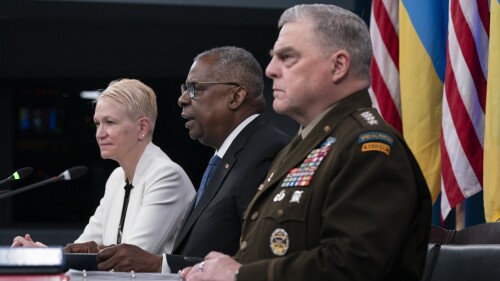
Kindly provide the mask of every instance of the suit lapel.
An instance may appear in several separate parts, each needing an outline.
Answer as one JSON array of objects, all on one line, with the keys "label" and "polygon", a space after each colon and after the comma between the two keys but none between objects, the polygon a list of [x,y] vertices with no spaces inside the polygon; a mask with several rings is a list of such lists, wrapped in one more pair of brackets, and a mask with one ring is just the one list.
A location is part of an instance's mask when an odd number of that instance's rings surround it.
[{"label": "suit lapel", "polygon": [[185,236],[185,232],[187,228],[186,228],[188,220],[191,216],[194,210],[196,199],[196,194],[191,203],[187,213],[182,222],[182,225],[181,225],[172,250],[172,253],[175,253],[174,252],[182,241],[181,236]]},{"label": "suit lapel", "polygon": [[264,117],[260,115],[247,125],[238,135],[231,144],[224,156],[220,161],[213,175],[205,189],[204,193],[197,205],[194,207],[194,199],[190,209],[190,213],[184,221],[174,245],[173,252],[179,246],[189,232],[194,224],[216,195],[223,183],[227,175],[238,160],[237,155],[246,145],[248,139],[256,129],[264,125],[265,121]]}]

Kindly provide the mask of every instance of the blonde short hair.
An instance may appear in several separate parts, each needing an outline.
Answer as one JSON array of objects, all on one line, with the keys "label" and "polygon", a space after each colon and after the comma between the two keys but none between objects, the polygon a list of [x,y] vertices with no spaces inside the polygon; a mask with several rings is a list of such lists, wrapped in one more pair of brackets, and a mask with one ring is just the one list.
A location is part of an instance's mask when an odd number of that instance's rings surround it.
[{"label": "blonde short hair", "polygon": [[132,120],[142,117],[148,117],[151,125],[151,134],[153,133],[157,115],[157,107],[156,96],[154,92],[151,88],[140,81],[135,79],[119,79],[111,82],[108,86],[99,96],[96,101],[97,104],[101,100],[105,100],[115,102],[124,106],[128,117]]}]

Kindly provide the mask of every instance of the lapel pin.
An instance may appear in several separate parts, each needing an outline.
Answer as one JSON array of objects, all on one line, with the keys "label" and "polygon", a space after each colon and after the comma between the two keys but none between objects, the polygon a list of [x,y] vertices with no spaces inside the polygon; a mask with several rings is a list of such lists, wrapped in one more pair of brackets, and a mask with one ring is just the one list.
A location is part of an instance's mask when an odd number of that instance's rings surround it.
[{"label": "lapel pin", "polygon": [[269,177],[267,181],[270,182],[274,174],[274,172],[272,172]]}]

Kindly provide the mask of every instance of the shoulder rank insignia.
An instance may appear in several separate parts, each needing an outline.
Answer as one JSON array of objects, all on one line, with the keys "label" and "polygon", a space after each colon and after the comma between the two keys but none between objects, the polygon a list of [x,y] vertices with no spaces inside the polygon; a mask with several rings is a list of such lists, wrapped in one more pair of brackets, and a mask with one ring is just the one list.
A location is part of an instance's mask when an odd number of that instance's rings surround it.
[{"label": "shoulder rank insignia", "polygon": [[392,147],[394,143],[394,138],[390,134],[383,132],[372,131],[363,133],[358,136],[358,143],[361,144],[361,152],[377,151],[382,152],[388,156]]},{"label": "shoulder rank insignia", "polygon": [[376,125],[378,124],[378,120],[376,118],[372,113],[368,111],[363,111],[365,112],[360,113],[360,117],[361,117],[370,125]]},{"label": "shoulder rank insignia", "polygon": [[291,169],[282,182],[281,187],[302,186],[308,186],[314,174],[323,160],[326,156],[330,150],[331,145],[336,142],[336,137],[330,137],[321,143],[319,147],[311,151],[304,160],[299,167]]},{"label": "shoulder rank insignia", "polygon": [[285,255],[289,247],[289,238],[288,234],[284,229],[278,228],[272,232],[270,239],[270,246],[272,253],[278,256],[282,256]]}]

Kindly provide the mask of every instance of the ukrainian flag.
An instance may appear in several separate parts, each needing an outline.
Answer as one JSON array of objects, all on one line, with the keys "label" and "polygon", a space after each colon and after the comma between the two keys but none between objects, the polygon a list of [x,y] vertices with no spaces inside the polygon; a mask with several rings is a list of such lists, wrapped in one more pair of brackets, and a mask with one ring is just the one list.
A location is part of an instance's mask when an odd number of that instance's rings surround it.
[{"label": "ukrainian flag", "polygon": [[500,219],[500,63],[500,0],[491,0],[490,27],[490,33],[488,65],[488,74],[487,95],[485,116],[484,165],[483,186],[484,198],[485,218],[487,222],[493,222]]},{"label": "ukrainian flag", "polygon": [[400,75],[402,118],[404,137],[415,155],[423,172],[432,195],[433,203],[437,198],[441,190],[440,135],[442,112],[442,96],[446,65],[446,46],[448,15],[448,0],[401,0],[399,12],[400,23]]}]

